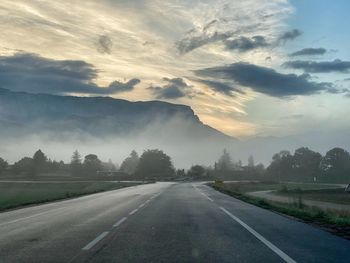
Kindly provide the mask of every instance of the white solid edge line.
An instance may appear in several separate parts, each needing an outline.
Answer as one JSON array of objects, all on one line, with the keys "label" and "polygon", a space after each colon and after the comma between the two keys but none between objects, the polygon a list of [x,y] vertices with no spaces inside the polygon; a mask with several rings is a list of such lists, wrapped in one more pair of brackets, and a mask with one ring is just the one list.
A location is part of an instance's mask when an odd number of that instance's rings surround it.
[{"label": "white solid edge line", "polygon": [[220,207],[220,209],[237,222],[252,234],[263,243],[279,256],[286,262],[289,263],[296,263],[296,261],[291,258],[281,250],[270,242],[257,232],[248,225],[242,221],[237,217],[232,214],[224,208],[222,207]]},{"label": "white solid edge line", "polygon": [[113,225],[113,227],[117,227],[123,223],[123,222],[127,220],[127,217],[124,217],[122,218],[117,222]]},{"label": "white solid edge line", "polygon": [[18,222],[19,221],[28,219],[39,216],[45,214],[46,214],[52,211],[52,210],[44,212],[43,212],[29,216],[21,218],[20,218],[10,221],[3,223],[0,224],[0,226],[2,226]]},{"label": "white solid edge line", "polygon": [[135,209],[128,214],[131,215],[132,215],[138,211],[138,209]]},{"label": "white solid edge line", "polygon": [[141,208],[146,204],[144,203],[140,205],[139,204],[139,208]]},{"label": "white solid edge line", "polygon": [[5,222],[0,224],[0,227],[6,225],[18,222],[19,221],[20,221],[36,217],[42,215],[48,214],[49,213],[58,211],[67,208],[65,207],[60,207],[62,208],[53,209],[48,211],[42,212],[35,214],[29,216],[16,219],[11,221]]},{"label": "white solid edge line", "polygon": [[92,241],[86,245],[86,246],[81,249],[83,250],[88,250],[90,249],[100,241],[106,236],[110,233],[107,231],[102,233]]}]

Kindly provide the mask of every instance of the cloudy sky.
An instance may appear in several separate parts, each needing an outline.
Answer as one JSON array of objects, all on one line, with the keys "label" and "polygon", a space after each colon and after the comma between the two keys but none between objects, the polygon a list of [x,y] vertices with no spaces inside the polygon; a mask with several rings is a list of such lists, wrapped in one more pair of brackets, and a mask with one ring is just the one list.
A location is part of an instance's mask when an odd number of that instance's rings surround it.
[{"label": "cloudy sky", "polygon": [[30,0],[1,0],[0,5],[0,86],[11,90],[35,93],[70,94],[85,96],[110,96],[134,101],[143,100],[159,100],[190,105],[202,121],[230,135],[241,138],[260,136],[284,136],[306,134],[322,130],[331,132],[349,130],[348,114],[350,110],[350,37],[348,26],[348,13],[350,2],[346,0],[329,1],[325,0],[244,0],[101,0],[97,1],[83,0],[40,1]]}]

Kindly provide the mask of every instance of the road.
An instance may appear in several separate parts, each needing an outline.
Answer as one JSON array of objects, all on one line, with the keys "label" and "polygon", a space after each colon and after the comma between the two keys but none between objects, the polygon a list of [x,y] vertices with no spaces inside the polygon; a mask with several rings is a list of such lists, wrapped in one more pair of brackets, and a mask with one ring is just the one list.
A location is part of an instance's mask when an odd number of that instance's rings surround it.
[{"label": "road", "polygon": [[36,262],[198,262],[349,262],[350,241],[341,238],[308,225],[251,205],[218,192],[205,185],[198,183],[157,183],[131,187],[82,197],[74,199],[0,213],[0,262],[23,262],[27,263]]}]

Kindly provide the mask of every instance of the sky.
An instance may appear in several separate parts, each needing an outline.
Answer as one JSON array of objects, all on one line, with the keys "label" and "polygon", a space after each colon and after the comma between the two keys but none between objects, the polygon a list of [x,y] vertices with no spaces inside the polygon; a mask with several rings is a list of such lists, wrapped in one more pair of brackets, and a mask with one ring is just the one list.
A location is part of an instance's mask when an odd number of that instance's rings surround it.
[{"label": "sky", "polygon": [[1,0],[0,5],[0,87],[16,91],[85,96],[107,96],[135,101],[159,100],[191,106],[203,122],[229,135],[242,139],[258,137],[308,136],[321,131],[332,133],[349,130],[348,114],[350,110],[350,35],[348,31],[348,13],[350,2],[345,0],[328,1],[324,0],[248,0],[242,1],[228,0],[129,0],[69,1]]}]

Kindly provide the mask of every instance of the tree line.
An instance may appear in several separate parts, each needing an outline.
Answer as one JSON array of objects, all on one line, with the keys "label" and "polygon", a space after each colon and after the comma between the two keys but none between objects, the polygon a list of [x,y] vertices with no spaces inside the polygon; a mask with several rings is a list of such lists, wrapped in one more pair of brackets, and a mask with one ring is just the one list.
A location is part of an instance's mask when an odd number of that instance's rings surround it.
[{"label": "tree line", "polygon": [[34,176],[44,174],[69,174],[73,176],[96,176],[100,177],[113,175],[119,178],[126,179],[141,179],[172,180],[176,179],[183,180],[211,180],[217,178],[225,180],[258,180],[322,182],[350,183],[350,155],[348,151],[337,147],[330,150],[323,156],[323,155],[306,147],[297,148],[294,153],[284,150],[273,155],[270,164],[265,168],[263,164],[255,164],[254,157],[250,155],[245,166],[240,160],[234,161],[228,151],[224,150],[222,154],[212,166],[194,165],[187,170],[174,168],[171,158],[161,150],[156,149],[144,151],[140,157],[136,151],[132,151],[121,164],[119,168],[111,161],[105,162],[101,161],[96,154],[88,154],[83,157],[77,150],[72,155],[69,163],[53,161],[46,156],[41,150],[36,151],[32,157],[25,157],[11,165],[7,163],[4,159],[0,158],[0,175],[13,175]]},{"label": "tree line", "polygon": [[0,175],[19,175],[32,177],[34,176],[48,174],[69,174],[73,176],[90,176],[90,177],[115,175],[121,177],[133,179],[143,179],[148,178],[153,179],[170,178],[175,175],[175,170],[170,157],[161,150],[155,149],[144,151],[140,158],[136,151],[132,151],[130,155],[123,161],[119,169],[117,167],[110,159],[108,162],[102,162],[96,154],[89,154],[82,157],[78,150],[74,151],[72,155],[69,163],[53,161],[46,156],[41,150],[36,151],[32,157],[25,157],[11,165],[0,157]]},{"label": "tree line", "polygon": [[332,182],[345,182],[349,183],[350,179],[350,153],[344,149],[337,147],[330,150],[323,156],[321,154],[306,147],[301,147],[292,154],[288,151],[281,151],[272,156],[272,160],[266,171],[267,176],[280,180],[307,181]]},{"label": "tree line", "polygon": [[229,152],[225,149],[219,158],[212,166],[207,166],[195,165],[191,167],[185,175],[195,179],[208,179],[237,180],[252,180],[275,181],[319,182],[350,183],[350,155],[348,151],[338,147],[332,149],[328,151],[323,155],[306,147],[302,147],[295,150],[293,154],[289,151],[285,150],[279,152],[273,155],[270,163],[266,168],[262,163],[256,164],[252,155],[248,157],[247,163],[245,166],[241,160],[234,161]]}]

